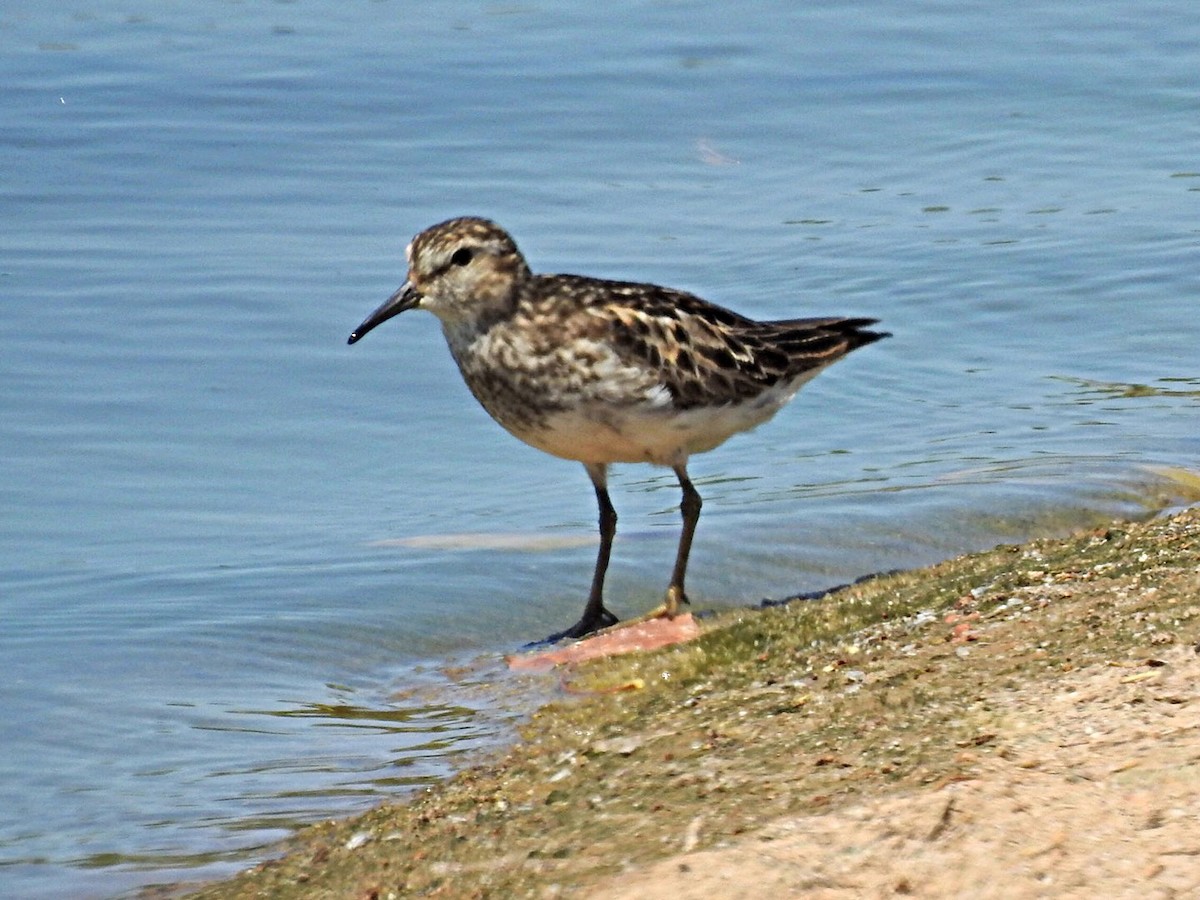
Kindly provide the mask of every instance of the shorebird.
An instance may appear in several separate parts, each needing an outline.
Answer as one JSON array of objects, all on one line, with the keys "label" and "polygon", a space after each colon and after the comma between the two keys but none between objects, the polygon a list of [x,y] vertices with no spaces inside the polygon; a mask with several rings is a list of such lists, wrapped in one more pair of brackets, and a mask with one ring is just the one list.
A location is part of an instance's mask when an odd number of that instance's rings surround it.
[{"label": "shorebird", "polygon": [[409,309],[426,309],[438,317],[451,353],[472,395],[500,425],[524,442],[554,456],[582,462],[592,483],[599,508],[600,544],[588,597],[580,621],[554,637],[581,637],[619,621],[603,602],[603,587],[618,519],[606,486],[610,464],[647,463],[672,468],[682,491],[682,531],[664,602],[653,614],[675,615],[687,600],[684,576],[703,500],[687,474],[688,459],[772,418],[815,374],[852,351],[889,335],[869,329],[876,318],[822,317],[759,322],[682,291],[651,284],[615,281],[566,274],[534,275],[513,239],[492,220],[464,216],[443,222],[418,233],[406,249],[408,280],[350,334],[352,345],[380,324]]}]

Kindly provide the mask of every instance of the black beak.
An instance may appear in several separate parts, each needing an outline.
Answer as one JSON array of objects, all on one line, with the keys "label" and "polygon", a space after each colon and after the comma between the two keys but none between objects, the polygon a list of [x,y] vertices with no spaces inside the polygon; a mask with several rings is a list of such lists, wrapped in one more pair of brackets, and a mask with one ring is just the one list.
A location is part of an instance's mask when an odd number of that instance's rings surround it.
[{"label": "black beak", "polygon": [[374,328],[391,318],[407,310],[414,308],[421,299],[421,294],[407,281],[392,295],[366,318],[349,336],[348,343],[354,344]]}]

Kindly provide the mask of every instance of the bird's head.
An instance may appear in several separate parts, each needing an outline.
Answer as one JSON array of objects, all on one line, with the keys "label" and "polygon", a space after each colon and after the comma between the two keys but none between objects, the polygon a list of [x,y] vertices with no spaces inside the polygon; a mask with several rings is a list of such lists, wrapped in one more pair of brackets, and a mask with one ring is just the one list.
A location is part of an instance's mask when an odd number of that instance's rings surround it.
[{"label": "bird's head", "polygon": [[453,219],[428,228],[415,237],[405,250],[409,267],[407,281],[356,328],[348,340],[352,345],[374,327],[408,309],[421,308],[434,313],[447,326],[480,324],[506,314],[512,307],[519,285],[530,276],[528,266],[512,238],[496,224],[487,219],[467,217]]}]

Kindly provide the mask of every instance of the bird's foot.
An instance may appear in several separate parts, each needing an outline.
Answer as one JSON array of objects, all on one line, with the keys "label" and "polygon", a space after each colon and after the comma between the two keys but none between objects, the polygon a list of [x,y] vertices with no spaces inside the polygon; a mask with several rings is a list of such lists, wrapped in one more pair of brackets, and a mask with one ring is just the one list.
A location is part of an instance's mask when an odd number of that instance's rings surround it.
[{"label": "bird's foot", "polygon": [[564,639],[578,639],[618,624],[619,620],[615,614],[602,606],[598,612],[590,615],[586,612],[576,624],[563,631],[549,636],[542,643],[551,644]]},{"label": "bird's foot", "polygon": [[691,605],[681,585],[671,585],[668,589],[663,603],[661,608],[663,614],[669,618],[673,618],[678,614],[681,605]]},{"label": "bird's foot", "polygon": [[623,625],[627,626],[649,621],[660,618],[674,619],[680,612],[680,605],[690,605],[690,601],[680,588],[672,586],[667,592],[663,602],[649,611],[635,618],[625,620]]}]

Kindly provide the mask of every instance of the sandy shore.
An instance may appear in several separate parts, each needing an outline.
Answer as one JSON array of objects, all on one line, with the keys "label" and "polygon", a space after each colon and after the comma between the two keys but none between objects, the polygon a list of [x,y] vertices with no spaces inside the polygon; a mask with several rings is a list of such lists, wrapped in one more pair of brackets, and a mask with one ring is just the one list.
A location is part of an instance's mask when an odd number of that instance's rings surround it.
[{"label": "sandy shore", "polygon": [[415,797],[344,822],[317,825],[296,836],[282,857],[198,892],[204,898],[571,897],[617,898],[860,897],[1179,897],[1200,895],[1200,517],[1192,510],[1142,523],[1119,523],[1068,538],[1000,548],[850,587],[817,602],[731,613],[705,623],[702,636],[688,644],[557,670],[569,692],[533,716],[516,747]]}]

